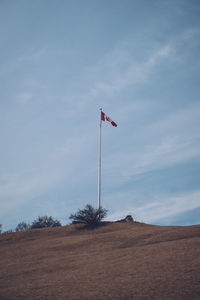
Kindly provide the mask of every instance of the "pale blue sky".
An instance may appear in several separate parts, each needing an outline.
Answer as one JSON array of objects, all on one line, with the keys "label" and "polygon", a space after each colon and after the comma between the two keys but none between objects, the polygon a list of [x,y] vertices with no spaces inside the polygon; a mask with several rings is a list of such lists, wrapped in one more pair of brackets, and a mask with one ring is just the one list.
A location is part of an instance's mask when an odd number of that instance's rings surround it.
[{"label": "pale blue sky", "polygon": [[118,124],[117,129],[104,122],[102,130],[102,206],[109,210],[108,220],[116,220],[128,214],[132,214],[136,220],[149,223],[169,225],[173,224],[184,225],[200,223],[200,80],[200,2],[196,0],[147,1],[87,0],[53,0],[26,0],[10,1],[0,0],[0,7],[0,201],[0,220],[4,230],[14,228],[21,221],[30,222],[39,215],[51,215],[66,224],[70,214],[88,203],[97,206],[97,175],[99,108],[103,107],[104,112]]}]

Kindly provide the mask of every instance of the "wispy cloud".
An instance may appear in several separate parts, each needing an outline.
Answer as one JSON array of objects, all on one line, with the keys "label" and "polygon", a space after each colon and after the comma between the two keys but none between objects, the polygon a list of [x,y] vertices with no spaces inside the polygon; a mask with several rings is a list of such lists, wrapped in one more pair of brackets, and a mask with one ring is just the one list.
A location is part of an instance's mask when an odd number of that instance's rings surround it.
[{"label": "wispy cloud", "polygon": [[[124,217],[128,214],[132,214],[136,220],[148,223],[156,223],[158,220],[165,219],[165,224],[169,218],[169,222],[171,217],[181,213],[189,211],[194,209],[200,207],[200,190],[199,190],[188,193],[180,194],[174,196],[164,197],[163,196],[152,199],[150,203],[146,204],[138,203],[134,205],[130,206],[125,210],[121,209],[108,216],[108,220],[117,220]],[[122,199],[129,196],[126,192],[124,195],[120,193],[120,199]],[[134,203],[133,195],[129,195],[133,203]],[[115,195],[115,199],[118,199],[117,195]]]},{"label": "wispy cloud", "polygon": [[1,68],[0,75],[4,75],[5,74],[14,72],[25,64],[30,63],[35,63],[39,61],[45,54],[47,50],[46,47],[43,47],[39,49],[30,49],[25,52],[22,54],[17,56],[6,62],[5,66]]},{"label": "wispy cloud", "polygon": [[168,44],[164,46],[155,51],[148,59],[144,66],[144,68],[146,67],[147,69],[151,67],[154,67],[159,60],[165,59],[173,55],[174,54],[174,50],[172,46],[169,44]]},{"label": "wispy cloud", "polygon": [[144,83],[148,78],[149,73],[156,65],[160,60],[165,60],[169,58],[173,55],[173,47],[169,44],[168,44],[161,47],[151,54],[144,62],[138,63],[130,53],[126,52],[122,49],[115,50],[108,55],[94,68],[90,70],[87,70],[87,72],[94,74],[102,73],[102,70],[106,75],[104,80],[102,75],[102,80],[97,80],[93,85],[90,90],[89,94],[93,97],[97,97],[103,94],[109,95],[110,96],[117,92],[121,91],[128,86],[138,84]]},{"label": "wispy cloud", "polygon": [[138,58],[134,56],[134,45],[130,42],[123,43],[110,51],[94,65],[85,69],[82,75],[88,81],[86,84],[89,88],[85,95],[85,99],[101,99],[106,96],[111,97],[131,86],[136,86],[148,83],[151,79],[154,71],[159,71],[160,66],[164,64],[173,64],[181,59],[185,59],[184,45],[187,43],[187,45],[194,44],[200,32],[197,27],[183,30],[179,35],[176,34],[163,44],[147,45],[145,46],[150,49],[143,57],[143,59],[138,60]]},{"label": "wispy cloud", "polygon": [[25,93],[20,93],[17,97],[19,103],[24,104],[26,104],[30,102],[33,97],[33,94],[29,92],[23,92]]},{"label": "wispy cloud", "polygon": [[[199,104],[193,104],[189,106],[171,113],[164,118],[157,121],[152,121],[144,126],[143,128],[134,128],[134,135],[135,147],[129,146],[125,144],[120,148],[120,152],[115,150],[115,153],[108,153],[105,159],[105,174],[111,170],[113,170],[113,174],[120,174],[119,179],[122,183],[129,178],[154,170],[158,170],[167,167],[181,163],[196,157],[200,157],[200,135],[197,129],[197,124],[200,117],[200,108]],[[130,116],[128,112],[125,118],[132,117],[131,110],[130,111]]]},{"label": "wispy cloud", "polygon": [[[83,176],[90,176],[91,168],[85,171],[84,163],[84,159],[91,151],[90,146],[91,148],[90,142],[84,137],[80,137],[66,138],[61,144],[46,152],[42,163],[31,167],[28,170],[23,166],[20,171],[15,171],[8,173],[0,173],[0,199],[5,199],[1,203],[0,217],[2,216],[14,208],[31,201],[35,198],[46,192],[50,189],[52,189],[64,179],[65,179],[67,187],[72,188],[78,183],[81,188],[81,180],[84,184]],[[85,172],[79,172],[82,168]]]},{"label": "wispy cloud", "polygon": [[1,204],[1,210],[0,215],[2,216],[15,208],[21,206],[24,202],[28,202],[42,193],[46,189],[53,186],[59,179],[59,174],[54,169],[54,173],[50,169],[42,170],[37,169],[32,171],[20,173],[12,173],[2,174],[0,180],[0,199],[4,199]]}]

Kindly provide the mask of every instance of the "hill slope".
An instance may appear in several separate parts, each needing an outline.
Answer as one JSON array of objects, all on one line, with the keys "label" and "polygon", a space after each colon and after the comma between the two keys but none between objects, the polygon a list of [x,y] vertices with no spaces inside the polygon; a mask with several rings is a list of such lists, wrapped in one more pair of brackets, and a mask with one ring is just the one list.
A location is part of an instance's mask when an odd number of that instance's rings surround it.
[{"label": "hill slope", "polygon": [[185,227],[164,227],[134,223],[109,223],[94,230],[77,230],[77,226],[74,225],[51,229],[41,229],[24,232],[6,234],[0,235],[0,299],[91,299],[188,299],[200,299],[200,225]]}]

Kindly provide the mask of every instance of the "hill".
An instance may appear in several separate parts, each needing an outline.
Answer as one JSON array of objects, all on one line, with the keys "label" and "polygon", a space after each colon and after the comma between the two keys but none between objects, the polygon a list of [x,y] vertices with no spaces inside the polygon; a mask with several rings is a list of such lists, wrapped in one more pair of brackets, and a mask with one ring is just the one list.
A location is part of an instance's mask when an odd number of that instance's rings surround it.
[{"label": "hill", "polygon": [[102,226],[93,230],[81,230],[78,225],[73,225],[49,229],[41,229],[0,235],[0,299],[68,299],[72,300],[101,299],[162,299],[200,299],[200,225],[184,227],[170,226],[156,226],[137,223],[106,223]]}]

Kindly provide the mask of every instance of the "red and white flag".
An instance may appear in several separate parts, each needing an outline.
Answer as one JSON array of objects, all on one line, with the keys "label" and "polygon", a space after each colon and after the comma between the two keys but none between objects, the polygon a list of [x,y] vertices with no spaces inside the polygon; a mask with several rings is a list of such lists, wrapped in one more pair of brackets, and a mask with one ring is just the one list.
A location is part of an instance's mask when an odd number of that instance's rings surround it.
[{"label": "red and white flag", "polygon": [[108,117],[105,113],[101,111],[101,120],[104,121],[105,121],[111,124],[112,126],[117,127],[117,124]]}]

